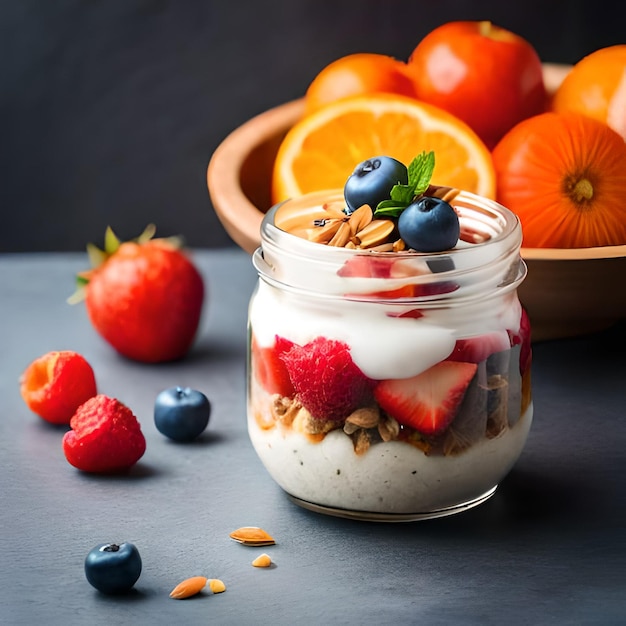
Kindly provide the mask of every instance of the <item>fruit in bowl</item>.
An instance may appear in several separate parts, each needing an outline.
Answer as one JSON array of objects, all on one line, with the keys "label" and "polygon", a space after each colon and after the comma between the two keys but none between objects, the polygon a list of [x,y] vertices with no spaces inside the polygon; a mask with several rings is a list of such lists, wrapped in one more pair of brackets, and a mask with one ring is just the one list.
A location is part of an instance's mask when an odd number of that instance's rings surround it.
[{"label": "fruit in bowl", "polygon": [[311,82],[305,95],[306,109],[307,115],[338,99],[358,95],[381,93],[391,93],[404,95],[412,97],[416,97],[416,87],[405,63],[385,55],[370,53],[355,53],[337,59],[322,69]]},{"label": "fruit in bowl", "polygon": [[[260,227],[263,216],[274,203],[303,191],[308,176],[313,176],[314,188],[341,187],[352,171],[354,162],[383,151],[372,147],[372,131],[366,127],[370,122],[350,126],[352,139],[357,135],[366,139],[358,157],[338,168],[332,155],[318,152],[307,167],[306,150],[297,150],[286,157],[280,155],[291,129],[301,123],[314,127],[309,118],[321,119],[322,111],[306,116],[305,98],[277,106],[245,123],[225,139],[212,156],[207,173],[208,187],[213,205],[224,227],[238,245],[251,254],[260,244]],[[520,288],[520,296],[533,320],[533,338],[537,340],[570,336],[605,328],[626,316],[626,294],[614,288],[611,277],[626,272],[626,241],[620,244],[578,248],[522,247],[522,255],[529,267],[529,275]],[[433,149],[440,156],[434,177],[449,178],[460,174],[449,164],[462,163],[460,177],[454,185],[496,198],[497,173],[490,152],[473,130],[455,116],[455,122],[441,136],[427,120],[440,119],[440,114],[422,116],[412,123],[411,152]],[[545,88],[550,98],[572,70],[571,66],[544,63],[542,67]],[[450,140],[466,156],[453,158],[447,165],[440,148],[443,140]],[[405,101],[411,98],[405,95],[379,94],[346,99],[373,101],[381,97]],[[336,127],[319,146],[339,138],[340,126]],[[404,161],[408,156],[393,154],[398,145],[383,150],[387,154]],[[337,102],[323,108],[339,111],[348,105]],[[424,110],[431,105],[415,100],[416,106],[411,110]],[[439,142],[433,147],[425,145],[425,137]],[[293,176],[299,170],[309,173],[303,177]],[[538,202],[544,202],[545,198],[537,194]],[[330,115],[327,119],[329,126],[334,123]],[[274,176],[273,189],[270,181]]]},{"label": "fruit in bowl", "polygon": [[586,248],[626,244],[626,145],[622,137],[604,123],[579,113],[562,113],[547,112],[524,121],[514,127],[494,148],[493,157],[498,183],[497,199],[517,214],[521,220],[524,232],[524,245],[533,248]]},{"label": "fruit in bowl", "polygon": [[577,62],[556,90],[550,108],[556,112],[572,111],[581,113],[604,122],[617,132],[626,140],[626,45],[622,44],[598,49]]},{"label": "fruit in bowl", "polygon": [[416,153],[416,147],[427,152],[434,151],[437,155],[437,163],[433,175],[433,183],[457,187],[489,197],[495,195],[495,177],[490,152],[469,126],[451,114],[439,108],[402,95],[380,93],[340,99],[313,113],[298,120],[289,128],[278,149],[272,172],[272,204],[317,190],[342,188],[348,178],[353,172],[355,162],[361,162],[376,154],[383,154],[407,164]]},{"label": "fruit in bowl", "polygon": [[408,67],[413,74],[418,98],[453,113],[472,127],[488,147],[492,147],[515,124],[544,110],[547,99],[540,58],[532,45],[524,38],[487,20],[448,22],[434,29],[420,41],[409,58]]}]

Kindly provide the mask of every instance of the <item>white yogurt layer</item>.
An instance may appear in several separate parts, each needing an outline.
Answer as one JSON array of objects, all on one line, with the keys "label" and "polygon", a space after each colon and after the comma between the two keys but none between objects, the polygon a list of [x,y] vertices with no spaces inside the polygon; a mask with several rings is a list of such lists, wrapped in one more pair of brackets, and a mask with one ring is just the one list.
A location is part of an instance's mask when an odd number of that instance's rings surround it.
[{"label": "white yogurt layer", "polygon": [[[298,301],[294,307],[293,298],[282,298],[280,293],[261,282],[250,306],[249,317],[257,341],[260,346],[273,346],[278,328],[281,336],[301,345],[305,344],[318,336],[345,342],[349,345],[352,359],[365,375],[373,379],[391,379],[415,376],[448,357],[455,346],[456,337],[452,329],[459,326],[443,323],[437,325],[429,315],[419,319],[391,317],[386,314],[387,309],[372,302],[365,307],[356,303],[344,302],[333,311],[317,309]],[[490,328],[500,328],[503,335],[503,348],[509,347],[505,323],[513,322],[509,329],[519,323],[519,309],[514,323],[513,319],[500,320]],[[445,317],[445,313],[439,313],[437,317]]]},{"label": "white yogurt layer", "polygon": [[522,452],[531,426],[533,410],[532,403],[514,427],[506,429],[495,438],[481,440],[460,454],[451,456],[434,455],[428,456],[410,444],[399,441],[373,444],[362,456],[354,452],[352,440],[341,430],[331,431],[320,443],[313,443],[301,434],[277,425],[269,430],[261,430],[250,412],[248,427],[251,440],[256,451],[272,478],[288,493],[300,499],[324,506],[365,512],[380,513],[415,514],[429,512],[459,505],[478,498],[495,487],[510,470]]}]

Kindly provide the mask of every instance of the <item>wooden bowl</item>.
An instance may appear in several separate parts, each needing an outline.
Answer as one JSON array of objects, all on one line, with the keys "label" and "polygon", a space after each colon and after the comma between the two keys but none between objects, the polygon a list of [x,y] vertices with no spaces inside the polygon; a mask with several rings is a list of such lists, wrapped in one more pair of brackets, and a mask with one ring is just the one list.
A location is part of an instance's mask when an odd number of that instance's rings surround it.
[{"label": "wooden bowl", "polygon": [[[522,249],[522,255],[528,266],[528,276],[519,289],[520,297],[530,316],[535,341],[568,337],[602,330],[626,317],[626,290],[622,285],[626,270],[626,245],[595,248],[573,249]],[[260,226],[264,215],[271,206],[270,183],[275,155],[285,134],[303,114],[304,102],[300,99],[273,108],[251,119],[228,135],[212,155],[207,172],[207,184],[213,207],[223,226],[235,243],[250,254],[260,245]],[[555,90],[571,66],[544,64],[544,79],[549,92]]]}]

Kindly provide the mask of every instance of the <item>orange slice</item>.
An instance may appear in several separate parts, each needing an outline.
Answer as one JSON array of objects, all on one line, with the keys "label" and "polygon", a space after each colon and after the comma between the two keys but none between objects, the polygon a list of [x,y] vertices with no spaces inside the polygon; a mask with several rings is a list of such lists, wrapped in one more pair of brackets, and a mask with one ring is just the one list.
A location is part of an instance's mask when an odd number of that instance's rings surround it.
[{"label": "orange slice", "polygon": [[332,103],[298,121],[287,133],[280,145],[274,164],[272,184],[272,200],[277,202],[313,191],[342,188],[357,164],[366,159],[380,155],[391,156],[408,165],[414,157],[423,151],[435,151],[435,167],[432,184],[455,187],[492,198],[495,194],[495,175],[490,152],[474,132],[463,122],[454,116],[438,108],[405,96],[387,94],[351,97]]}]

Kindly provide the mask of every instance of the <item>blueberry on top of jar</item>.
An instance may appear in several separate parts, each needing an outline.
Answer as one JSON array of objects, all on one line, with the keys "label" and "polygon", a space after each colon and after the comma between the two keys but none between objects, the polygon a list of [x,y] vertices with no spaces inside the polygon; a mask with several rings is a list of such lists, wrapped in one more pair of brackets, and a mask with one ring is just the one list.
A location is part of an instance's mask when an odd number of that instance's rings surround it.
[{"label": "blueberry on top of jar", "polygon": [[455,246],[459,238],[460,232],[459,218],[454,209],[448,202],[436,197],[422,196],[403,210],[398,219],[398,229],[400,236],[409,248],[422,252],[438,252],[451,249]]},{"label": "blueberry on top of jar", "polygon": [[375,210],[378,204],[384,200],[389,199],[391,190],[397,184],[407,185],[408,181],[408,174],[407,167],[399,161],[391,157],[385,156],[376,156],[359,163],[345,183],[344,196],[347,207],[346,213],[350,214],[365,204]]}]

